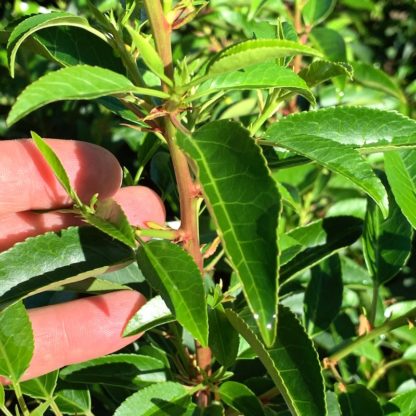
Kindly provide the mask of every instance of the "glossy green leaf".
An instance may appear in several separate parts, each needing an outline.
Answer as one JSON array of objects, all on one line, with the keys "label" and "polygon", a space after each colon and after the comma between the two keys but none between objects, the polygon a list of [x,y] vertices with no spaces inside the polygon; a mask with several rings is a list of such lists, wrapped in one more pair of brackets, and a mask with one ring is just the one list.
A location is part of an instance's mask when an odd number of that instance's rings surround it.
[{"label": "glossy green leaf", "polygon": [[129,321],[124,331],[123,336],[129,336],[134,335],[148,330],[163,324],[174,321],[175,317],[160,296],[156,296],[150,300],[143,306],[139,310]]},{"label": "glossy green leaf", "polygon": [[168,98],[167,94],[157,90],[152,89],[135,87],[127,77],[107,69],[85,65],[78,65],[71,67],[63,68],[57,71],[46,74],[31,84],[19,95],[8,116],[7,123],[10,126],[31,112],[47,104],[58,101],[67,100],[84,100],[97,98],[110,95],[135,93],[141,95],[147,95],[156,96],[162,98]]},{"label": "glossy green leaf", "polygon": [[196,163],[198,170],[198,177],[203,189],[205,200],[217,226],[217,230],[226,253],[243,286],[244,294],[253,313],[258,317],[257,324],[267,345],[272,345],[275,336],[277,293],[277,226],[280,207],[280,198],[275,183],[271,177],[260,149],[249,135],[248,131],[236,122],[220,121],[208,124],[196,132],[193,137],[183,135],[178,138],[179,145]]},{"label": "glossy green leaf", "polygon": [[76,26],[90,31],[102,37],[105,37],[88,25],[87,19],[83,17],[74,15],[66,12],[52,12],[54,13],[39,14],[29,17],[17,25],[11,33],[8,40],[7,48],[9,65],[11,76],[14,77],[15,61],[17,51],[23,42],[29,37],[39,30],[55,26]]},{"label": "glossy green leaf", "polygon": [[40,48],[39,52],[48,59],[52,60],[63,66],[71,66],[85,64],[109,69],[121,73],[125,72],[123,64],[119,56],[117,56],[111,46],[106,42],[105,38],[98,36],[96,32],[91,32],[82,27],[66,26],[61,26],[49,27],[36,32],[32,36]]},{"label": "glossy green leaf", "polygon": [[264,411],[260,401],[254,393],[246,385],[236,382],[232,381],[228,381],[220,385],[218,392],[222,401],[239,412],[244,415],[249,415],[264,416]]},{"label": "glossy green leaf", "polygon": [[205,347],[208,343],[208,326],[207,307],[203,284],[201,275],[197,266],[190,255],[177,245],[165,240],[158,241],[154,240],[140,246],[137,252],[137,257],[139,266],[147,280],[160,294],[179,322]]},{"label": "glossy green leaf", "polygon": [[408,150],[403,150],[396,152],[389,152],[384,155],[384,161],[385,171],[394,197],[402,212],[415,229],[416,227],[416,152]]},{"label": "glossy green leaf", "polygon": [[220,91],[243,90],[255,89],[278,88],[293,91],[303,96],[314,105],[315,103],[315,98],[303,79],[296,74],[292,70],[277,65],[271,62],[247,67],[243,70],[228,72],[214,76],[200,85],[195,93],[190,97],[189,101],[196,99],[208,94],[212,94]]},{"label": "glossy green leaf", "polygon": [[214,309],[210,308],[208,312],[209,324],[209,346],[211,349],[216,360],[222,365],[227,368],[234,364],[238,353],[239,343],[239,337],[237,331],[230,324],[224,312],[221,308],[218,307]]},{"label": "glossy green leaf", "polygon": [[186,410],[190,401],[190,397],[184,387],[178,383],[168,382],[153,385],[140,390],[125,400],[117,409],[113,416],[181,416]]},{"label": "glossy green leaf", "polygon": [[76,193],[71,184],[68,176],[63,165],[53,150],[39,135],[32,131],[31,135],[37,148],[53,171],[56,177],[66,192],[74,201],[78,200]]},{"label": "glossy green leaf", "polygon": [[281,259],[282,265],[280,272],[280,278],[281,284],[289,281],[299,273],[313,266],[343,248],[351,245],[362,235],[362,221],[354,217],[331,217],[317,221],[306,226],[295,229],[288,234],[294,241],[282,251]]},{"label": "glossy green leaf", "polygon": [[79,387],[74,385],[63,386],[65,387],[60,387],[57,391],[55,401],[60,410],[65,414],[75,415],[84,414],[90,414],[91,410],[91,400],[89,390],[83,387]]},{"label": "glossy green leaf", "polygon": [[303,55],[322,56],[319,52],[312,48],[293,41],[277,39],[256,39],[241,42],[224,49],[214,56],[209,65],[208,70],[208,74],[218,74],[226,72],[233,71],[249,66],[266,62],[274,59],[301,54]]},{"label": "glossy green leaf", "polygon": [[373,199],[379,206],[385,217],[388,213],[388,200],[386,191],[384,187],[373,171],[369,163],[361,156],[357,150],[329,139],[318,136],[293,136],[291,137],[279,135],[279,128],[273,128],[280,123],[276,123],[267,130],[267,139],[272,141],[278,146],[294,152],[306,157],[314,161],[330,170],[343,176],[358,186]]},{"label": "glossy green leaf", "polygon": [[18,382],[20,378],[28,367],[30,363],[34,349],[34,343],[31,323],[25,308],[22,302],[18,302],[3,310],[0,314],[0,374],[6,377],[13,382]]},{"label": "glossy green leaf", "polygon": [[123,387],[131,389],[137,389],[137,387],[143,387],[153,383],[158,383],[166,381],[166,371],[165,366],[160,360],[148,356],[132,354],[116,354],[109,355],[78,364],[71,365],[61,370],[60,377],[68,382],[75,383],[82,383],[91,384],[98,383],[107,385]]},{"label": "glossy green leaf", "polygon": [[309,87],[313,87],[330,79],[335,77],[342,76],[346,76],[351,79],[353,75],[353,68],[348,64],[341,62],[333,62],[322,60],[317,60],[312,63],[301,70],[298,75],[303,78]]},{"label": "glossy green leaf", "polygon": [[326,399],[328,412],[328,416],[342,416],[341,410],[338,402],[336,394],[334,392],[327,390],[326,393]]},{"label": "glossy green leaf", "polygon": [[52,399],[49,400],[38,405],[35,409],[31,411],[30,416],[43,416],[48,409],[49,409]]},{"label": "glossy green leaf", "polygon": [[21,383],[21,387],[23,394],[29,396],[33,398],[40,399],[49,400],[53,398],[57,382],[58,375],[58,371],[54,371],[45,375]]},{"label": "glossy green leaf", "polygon": [[10,249],[0,254],[0,305],[5,305],[33,293],[52,289],[64,284],[82,280],[93,276],[97,276],[107,271],[110,265],[122,264],[133,260],[133,252],[123,244],[113,240],[97,230],[89,227],[72,227],[56,233],[51,232],[35,237],[29,238],[23,242],[17,244]]},{"label": "glossy green leaf", "polygon": [[127,218],[121,206],[115,201],[110,198],[103,201],[97,201],[94,214],[87,213],[83,213],[83,219],[88,223],[108,235],[134,249],[136,248],[136,243],[134,231]]},{"label": "glossy green leaf", "polygon": [[381,70],[369,64],[362,62],[357,62],[352,64],[354,71],[354,80],[363,85],[370,88],[382,91],[406,103],[406,99],[402,91],[395,81],[387,74]]},{"label": "glossy green leaf", "polygon": [[390,193],[389,198],[390,209],[388,219],[384,219],[378,207],[370,200],[367,202],[367,210],[364,224],[363,241],[363,252],[367,267],[373,280],[376,285],[384,284],[396,275],[404,265],[409,257],[411,252],[413,232],[411,226],[402,213],[391,194]]},{"label": "glossy green leaf", "polygon": [[416,144],[416,121],[395,112],[361,107],[335,107],[314,111],[302,112],[282,118],[268,130],[275,135],[285,138],[296,136],[305,141],[311,135],[332,140],[338,143],[368,151],[372,149],[380,151],[396,149],[395,145],[400,146],[405,143],[410,144],[410,140],[413,136],[413,144]]},{"label": "glossy green leaf", "polygon": [[307,330],[310,335],[316,334],[327,329],[338,313],[342,305],[343,285],[340,260],[338,255],[334,255],[312,268],[311,273],[311,278],[306,289],[304,302],[305,312],[305,325]]},{"label": "glossy green leaf", "polygon": [[398,395],[384,404],[383,408],[384,416],[413,416],[416,408],[416,390],[412,390]]},{"label": "glossy green leaf", "polygon": [[127,26],[129,33],[132,38],[134,44],[138,50],[140,54],[140,56],[151,71],[161,78],[165,79],[164,69],[164,65],[162,60],[157,52],[148,39],[136,31]]},{"label": "glossy green leaf", "polygon": [[338,396],[339,403],[342,411],[342,416],[383,416],[383,412],[376,396],[362,384],[354,384],[346,386],[346,392],[341,392]]},{"label": "glossy green leaf", "polygon": [[303,18],[306,24],[310,26],[314,26],[323,21],[330,15],[334,8],[336,4],[336,0],[309,0],[303,8],[302,13]]},{"label": "glossy green leaf", "polygon": [[[311,31],[310,35],[312,43],[323,53],[325,57],[331,61],[336,62],[347,62],[346,51],[346,47],[344,39],[338,32],[332,29],[324,27],[316,27]],[[311,0],[319,3],[321,1],[325,2],[328,0]]]},{"label": "glossy green leaf", "polygon": [[279,319],[277,327],[277,335],[274,345],[270,348],[266,348],[257,335],[256,326],[249,314],[244,314],[244,318],[227,308],[226,313],[231,323],[250,345],[263,364],[282,395],[293,416],[321,416],[326,415],[326,409],[324,387],[318,356],[303,327],[289,309],[279,305]]}]

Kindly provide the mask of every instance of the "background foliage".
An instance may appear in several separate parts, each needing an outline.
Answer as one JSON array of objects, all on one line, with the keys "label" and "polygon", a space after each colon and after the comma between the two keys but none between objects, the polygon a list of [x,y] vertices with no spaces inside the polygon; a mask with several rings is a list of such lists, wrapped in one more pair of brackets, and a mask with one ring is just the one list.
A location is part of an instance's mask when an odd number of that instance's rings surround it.
[{"label": "background foliage", "polygon": [[[414,151],[416,139],[416,53],[415,48],[416,8],[413,0],[370,0],[308,1],[300,16],[301,1],[210,0],[194,18],[173,32],[173,56],[185,85],[206,59],[232,44],[247,39],[287,39],[309,45],[322,54],[325,64],[304,48],[289,64],[300,71],[301,80],[283,71],[291,59],[285,55],[274,56],[279,66],[270,67],[260,53],[248,59],[258,59],[258,66],[244,71],[220,72],[240,59],[244,68],[248,57],[219,55],[210,67],[220,75],[206,80],[195,93],[198,111],[187,114],[188,129],[198,128],[193,138],[178,131],[177,145],[195,161],[208,205],[221,205],[226,212],[202,210],[199,220],[201,242],[214,254],[205,258],[205,292],[192,258],[176,245],[157,240],[138,249],[140,271],[135,264],[108,277],[106,281],[139,289],[150,297],[158,293],[148,305],[150,318],[140,317],[127,329],[151,328],[139,342],[112,356],[69,367],[20,385],[33,413],[117,415],[159,414],[250,415],[412,415],[416,405],[416,333],[414,329],[416,288],[413,230],[416,224]],[[81,28],[52,28],[41,30],[24,42],[17,52],[14,78],[10,78],[6,42],[16,23],[28,16],[52,9],[87,17],[95,27],[101,27],[85,0],[50,2],[3,2],[0,7],[0,137],[7,139],[28,136],[33,129],[42,137],[77,138],[111,149],[125,169],[125,184],[138,183],[152,187],[163,197],[170,222],[180,218],[180,203],[169,148],[156,134],[127,127],[126,122],[103,97],[110,86],[98,85],[103,90],[90,101],[58,101],[40,108],[8,127],[6,120],[17,97],[27,85],[62,67],[80,63],[95,65],[126,74],[118,54],[100,44],[99,54],[92,54],[90,40]],[[278,218],[265,214],[279,211],[280,286],[277,339],[268,332],[266,313],[256,318],[255,310],[272,312],[276,302],[267,295],[276,291],[276,281],[256,279],[257,275],[271,276],[277,268],[273,233]],[[16,383],[30,360],[32,346],[29,336],[27,342],[17,340],[20,360],[9,363],[7,357],[0,358],[0,373],[13,375]],[[255,232],[241,220],[242,211],[232,206],[232,192],[241,195],[241,184],[245,184],[244,205],[251,215],[263,216],[260,242],[250,238]],[[102,257],[117,263],[128,257],[125,233],[120,241],[103,238]],[[22,303],[16,303],[0,314],[0,344],[5,336],[1,329],[14,319],[15,328],[24,328],[27,320]],[[97,293],[97,289],[84,287],[62,292],[49,292],[26,300],[27,307],[45,304],[80,293]],[[215,358],[209,375],[193,365],[194,338],[211,349]],[[14,268],[30,285],[30,291],[43,286],[35,268],[22,275],[17,253],[0,257],[0,271],[16,261]],[[146,86],[158,90],[158,61],[143,57],[137,63],[146,75]],[[236,156],[224,160],[224,166],[215,166],[219,147],[214,149],[211,138],[225,136],[221,145],[236,149]],[[117,16],[133,2],[109,1],[93,2],[101,12]],[[4,282],[0,286],[2,307],[26,294],[13,291]],[[208,387],[210,394],[209,406],[199,411],[191,395]],[[287,93],[286,100],[267,114],[274,88]],[[236,237],[218,240],[216,230],[234,229]],[[259,148],[249,136],[257,136],[272,176],[266,172]],[[15,412],[15,395],[7,390],[6,407]],[[240,270],[239,264],[257,261],[264,256],[260,266]],[[137,7],[130,18],[145,19],[143,8]],[[117,236],[91,217],[90,222],[119,240]],[[169,288],[179,282],[183,286],[175,298]],[[199,8],[205,2],[185,1],[179,4]],[[169,403],[164,414],[154,399]],[[322,111],[283,117],[314,108]],[[68,230],[64,237],[71,242],[75,231]],[[240,260],[241,242],[249,246]],[[104,260],[98,257],[91,269],[101,266]],[[192,286],[193,300],[185,291]],[[223,182],[231,175],[235,182]],[[279,204],[276,183],[282,199]]]}]

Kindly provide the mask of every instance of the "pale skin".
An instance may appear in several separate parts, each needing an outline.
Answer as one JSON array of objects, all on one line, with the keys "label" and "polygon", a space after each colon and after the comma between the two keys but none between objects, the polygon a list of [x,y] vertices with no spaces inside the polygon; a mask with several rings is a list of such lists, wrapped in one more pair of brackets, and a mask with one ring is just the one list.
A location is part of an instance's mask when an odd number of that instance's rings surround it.
[{"label": "pale skin", "polygon": [[[70,364],[84,361],[117,351],[139,337],[123,338],[121,334],[130,317],[146,302],[145,298],[138,292],[127,290],[81,299],[66,303],[28,310],[33,329],[35,346],[34,353],[30,366],[23,376],[23,380],[33,378]],[[73,215],[56,212],[32,212],[36,210],[54,210],[71,206],[71,201],[38,151],[31,140],[14,140],[12,141],[0,141],[0,251],[4,251],[25,238],[49,231],[57,231],[72,225],[83,225],[80,219]],[[70,178],[73,185],[83,202],[88,202],[93,194],[98,193],[102,199],[112,197],[122,206],[133,226],[144,226],[147,220],[162,224],[165,220],[165,211],[162,202],[154,192],[147,188],[139,186],[120,189],[121,179],[121,169],[116,159],[107,150],[88,143],[63,140],[48,140],[49,144],[61,160]]]}]

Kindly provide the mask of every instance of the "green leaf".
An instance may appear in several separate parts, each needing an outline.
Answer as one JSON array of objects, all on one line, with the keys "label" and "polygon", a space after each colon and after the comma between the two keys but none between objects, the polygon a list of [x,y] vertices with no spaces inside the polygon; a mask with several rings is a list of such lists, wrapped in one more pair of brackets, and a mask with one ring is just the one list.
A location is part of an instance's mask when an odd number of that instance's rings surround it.
[{"label": "green leaf", "polygon": [[336,4],[336,0],[309,0],[304,7],[302,11],[302,15],[304,20],[307,25],[312,26],[316,25],[320,23],[326,19],[332,12]]},{"label": "green leaf", "polygon": [[54,174],[66,192],[75,202],[79,202],[79,199],[76,193],[71,184],[68,176],[63,165],[51,147],[36,133],[32,131],[31,135],[37,148],[53,171]]},{"label": "green leaf", "polygon": [[370,199],[367,204],[367,210],[364,224],[363,241],[363,252],[367,267],[375,285],[380,285],[385,283],[396,275],[404,265],[409,257],[411,252],[413,232],[411,226],[402,213],[391,194],[389,194],[389,201],[390,209],[388,219],[383,219],[381,212]]},{"label": "green leaf", "polygon": [[164,98],[168,98],[168,94],[152,89],[135,87],[128,78],[115,72],[103,68],[85,65],[77,65],[46,74],[31,84],[19,95],[8,116],[7,123],[10,126],[31,112],[47,104],[58,101],[65,100],[88,100],[110,95],[135,93],[141,95],[149,95]]},{"label": "green leaf", "polygon": [[236,329],[247,341],[265,367],[270,376],[282,395],[293,416],[321,416],[326,415],[326,409],[323,378],[321,372],[318,356],[303,327],[289,309],[279,305],[279,319],[277,327],[277,335],[274,345],[270,348],[266,348],[260,340],[256,332],[256,326],[248,314],[244,314],[244,319],[231,310],[227,309],[226,314],[231,323]]},{"label": "green leaf", "polygon": [[330,170],[343,176],[358,186],[373,199],[379,206],[384,216],[388,216],[388,200],[386,191],[380,180],[374,173],[369,163],[360,155],[358,151],[346,145],[338,143],[332,140],[317,136],[296,136],[288,137],[280,135],[280,129],[275,127],[281,123],[276,123],[267,130],[267,139],[274,142],[276,146],[284,148],[306,157],[314,161]]},{"label": "green leaf", "polygon": [[274,59],[301,54],[303,55],[322,56],[317,50],[293,41],[277,39],[255,39],[241,42],[230,46],[219,52],[209,63],[208,70],[208,74],[218,74],[226,72],[233,71],[249,66],[266,62]]},{"label": "green leaf", "polygon": [[166,382],[150,386],[137,392],[125,400],[117,409],[113,416],[180,416],[185,412],[190,401],[190,397],[184,387],[178,383]]},{"label": "green leaf", "polygon": [[207,306],[201,274],[191,256],[180,247],[172,243],[165,240],[158,241],[154,240],[140,246],[137,252],[138,264],[144,275],[153,288],[158,291],[177,319],[202,345],[206,346],[208,343],[208,327]]},{"label": "green leaf", "polygon": [[175,318],[166,304],[160,296],[156,296],[150,300],[143,306],[139,310],[129,321],[124,331],[123,336],[131,336],[143,332],[163,324],[171,322],[175,320]]},{"label": "green leaf", "polygon": [[85,64],[109,69],[122,74],[125,70],[120,57],[115,54],[113,49],[105,40],[105,38],[99,37],[96,32],[91,32],[82,28],[70,26],[56,26],[47,28],[36,32],[33,37],[40,49],[39,53],[62,66],[71,66]]},{"label": "green leaf", "polygon": [[56,233],[49,232],[39,236],[30,238],[21,243],[17,244],[10,249],[0,254],[0,305],[4,306],[11,302],[22,298],[30,294],[52,289],[64,284],[82,280],[106,272],[111,265],[129,262],[133,260],[133,252],[123,244],[111,239],[96,229],[85,227],[72,227]]},{"label": "green leaf", "polygon": [[56,396],[55,401],[61,412],[66,414],[77,415],[86,413],[90,414],[91,408],[91,400],[89,390],[85,388],[81,387],[68,385],[64,387],[59,387]]},{"label": "green leaf", "polygon": [[341,62],[332,62],[323,60],[319,60],[313,62],[309,65],[301,70],[298,75],[303,78],[309,87],[313,87],[330,79],[335,77],[342,76],[346,76],[351,79],[353,75],[353,68],[348,64]]},{"label": "green leaf", "polygon": [[383,416],[383,412],[376,396],[364,386],[360,384],[346,385],[346,392],[339,393],[338,398],[343,416]]},{"label": "green leaf", "polygon": [[311,278],[306,289],[304,302],[305,312],[305,324],[307,330],[310,335],[316,334],[327,329],[331,323],[335,318],[340,310],[342,302],[343,285],[340,260],[338,255],[334,255],[311,269]]},{"label": "green leaf", "polygon": [[0,313],[0,374],[6,377],[13,382],[18,382],[21,377],[28,367],[32,358],[34,347],[32,328],[27,312],[22,302],[18,302],[8,307]]},{"label": "green leaf", "polygon": [[103,201],[98,201],[95,206],[95,210],[94,214],[83,212],[82,215],[85,221],[91,225],[97,228],[104,233],[134,249],[136,248],[136,243],[134,231],[127,218],[121,206],[115,201],[110,198]]},{"label": "green leaf", "polygon": [[317,221],[306,226],[295,229],[288,234],[294,242],[283,251],[281,257],[281,261],[283,265],[280,272],[280,278],[281,284],[289,281],[300,272],[307,269],[333,254],[342,248],[349,246],[355,242],[362,234],[362,221],[354,217],[331,217]]},{"label": "green leaf", "polygon": [[357,62],[352,64],[354,71],[354,80],[363,85],[370,88],[382,91],[392,96],[397,98],[403,102],[406,102],[406,98],[401,89],[391,77],[381,70],[369,64],[361,62]]},{"label": "green leaf", "polygon": [[2,409],[4,407],[5,403],[5,393],[4,388],[2,384],[0,384],[0,409]]},{"label": "green leaf", "polygon": [[236,122],[218,121],[206,125],[197,131],[192,138],[184,135],[178,137],[178,144],[197,164],[199,180],[202,186],[205,200],[217,226],[217,230],[227,255],[243,286],[244,293],[251,310],[256,317],[262,335],[267,345],[272,345],[275,336],[277,293],[277,226],[280,207],[280,198],[274,181],[271,177],[260,149],[249,135],[248,131]]},{"label": "green leaf", "polygon": [[189,101],[197,99],[205,95],[215,93],[221,91],[244,90],[255,89],[278,88],[285,89],[296,92],[304,97],[313,104],[315,104],[315,98],[303,79],[301,78],[290,69],[278,66],[274,63],[265,63],[247,67],[243,70],[228,72],[214,76],[200,85],[195,93],[189,99]]},{"label": "green leaf", "polygon": [[399,395],[398,395],[384,404],[383,409],[385,416],[410,416],[414,415],[414,412],[416,408],[416,390],[412,390]]},{"label": "green leaf", "polygon": [[209,346],[211,349],[216,360],[222,365],[227,368],[234,364],[238,353],[239,343],[239,337],[237,332],[229,322],[223,310],[218,307],[213,309],[210,308],[208,312],[209,324]]},{"label": "green leaf", "polygon": [[24,41],[38,31],[49,27],[60,26],[73,26],[85,29],[105,39],[104,35],[89,26],[88,21],[84,17],[78,16],[65,12],[55,12],[51,13],[41,14],[31,16],[20,23],[12,31],[8,40],[7,49],[10,72],[12,77],[14,77],[15,62],[16,54],[19,48]]},{"label": "green leaf", "polygon": [[57,382],[58,375],[58,371],[54,371],[45,375],[20,383],[23,394],[31,397],[36,399],[40,399],[49,400],[53,398]]},{"label": "green leaf", "polygon": [[264,416],[264,411],[260,401],[254,393],[246,385],[232,381],[222,383],[218,391],[221,399],[229,406],[233,408],[239,412],[244,415],[249,415]]},{"label": "green leaf", "polygon": [[165,80],[166,78],[164,71],[164,65],[162,60],[157,52],[148,39],[139,33],[128,26],[126,26],[131,37],[132,37],[133,43],[136,47],[140,53],[140,56],[151,71],[155,73],[159,77]]},{"label": "green leaf", "polygon": [[[346,49],[345,41],[341,35],[336,31],[332,29],[324,27],[316,27],[311,31],[310,35],[312,43],[324,54],[327,59],[334,62],[347,62]],[[328,0],[311,0],[317,2],[324,1],[326,2]]]},{"label": "green leaf", "polygon": [[416,228],[416,188],[415,184],[416,176],[416,152],[407,150],[404,150],[396,152],[389,152],[384,155],[384,165],[386,174],[394,197],[402,212],[414,228]]},{"label": "green leaf", "polygon": [[78,364],[71,365],[61,370],[60,377],[66,381],[72,383],[78,383],[91,384],[98,383],[106,385],[123,387],[130,389],[137,389],[137,387],[144,387],[153,383],[158,383],[166,381],[166,371],[165,366],[160,360],[148,356],[132,354],[116,354],[109,355]]},{"label": "green leaf", "polygon": [[43,416],[44,414],[48,409],[50,405],[52,400],[51,399],[47,401],[42,403],[35,408],[35,409],[31,411],[30,416]]}]

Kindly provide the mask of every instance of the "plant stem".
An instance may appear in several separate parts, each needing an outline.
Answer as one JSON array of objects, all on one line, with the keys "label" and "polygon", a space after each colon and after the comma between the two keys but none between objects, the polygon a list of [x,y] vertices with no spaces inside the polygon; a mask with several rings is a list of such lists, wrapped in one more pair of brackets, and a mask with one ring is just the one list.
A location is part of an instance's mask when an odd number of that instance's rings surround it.
[{"label": "plant stem", "polygon": [[350,354],[359,346],[364,343],[374,339],[381,335],[393,330],[406,324],[411,320],[416,319],[416,308],[414,308],[405,314],[397,318],[388,321],[364,335],[355,339],[330,356],[327,360],[335,363],[339,361]]},{"label": "plant stem", "polygon": [[0,407],[0,410],[5,414],[3,415],[9,416],[13,416],[13,414],[8,410],[6,406],[4,406],[4,405]]},{"label": "plant stem", "polygon": [[63,416],[63,415],[59,408],[54,400],[52,400],[52,403],[51,401],[50,406],[52,410],[55,414],[57,416]]},{"label": "plant stem", "polygon": [[28,416],[31,414],[30,413],[23,397],[23,395],[22,391],[18,382],[12,382],[12,385],[18,402],[19,406],[21,409],[24,416]]},{"label": "plant stem", "polygon": [[373,290],[371,307],[369,315],[369,320],[370,324],[372,327],[374,326],[377,313],[377,309],[379,293],[379,286],[377,283],[373,283]]},{"label": "plant stem", "polygon": [[270,117],[278,110],[281,100],[280,93],[280,89],[276,89],[278,90],[273,91],[270,96],[269,96],[262,113],[255,122],[251,125],[249,129],[252,136],[254,136],[257,132]]},{"label": "plant stem", "polygon": [[379,380],[383,377],[388,370],[396,366],[405,365],[409,364],[413,361],[410,360],[401,358],[401,359],[394,360],[380,367],[374,372],[367,385],[368,389],[373,389],[376,385]]}]

